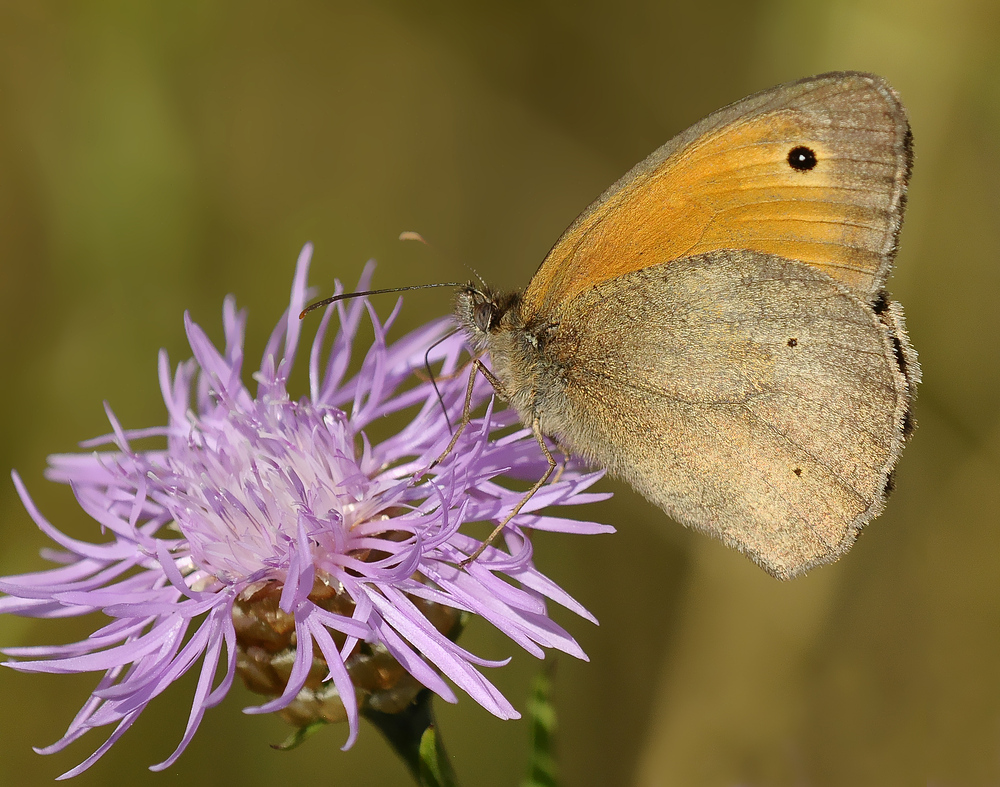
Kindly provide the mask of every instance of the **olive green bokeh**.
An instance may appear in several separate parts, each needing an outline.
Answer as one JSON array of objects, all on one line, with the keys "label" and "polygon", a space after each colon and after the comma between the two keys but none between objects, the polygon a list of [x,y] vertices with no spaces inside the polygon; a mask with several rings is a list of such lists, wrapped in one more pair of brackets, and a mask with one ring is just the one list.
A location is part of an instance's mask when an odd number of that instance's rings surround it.
[{"label": "olive green bokeh", "polygon": [[[993,0],[758,0],[594,3],[298,2],[59,3],[13,0],[0,4],[0,358],[3,370],[0,468],[18,468],[46,515],[74,536],[97,537],[67,490],[41,480],[44,457],[106,430],[105,398],[130,428],[163,422],[155,353],[166,346],[174,362],[188,356],[180,318],[185,308],[218,339],[222,298],[231,291],[249,309],[248,364],[254,362],[287,298],[296,253],[307,239],[317,244],[312,279],[323,291],[356,279],[366,258],[378,257],[377,285],[465,279],[470,265],[498,287],[522,287],[562,228],[600,191],[666,139],[715,108],[778,82],[835,69],[871,70],[886,76],[903,95],[915,133],[916,165],[892,293],[903,303],[925,373],[916,408],[919,427],[899,466],[897,492],[846,559],[788,584],[778,583],[732,551],[680,528],[628,490],[607,481],[618,497],[585,512],[620,528],[615,537],[538,537],[537,562],[599,617],[600,628],[560,614],[592,658],[589,665],[562,658],[557,675],[561,770],[567,785],[785,785],[996,784],[1000,779],[1000,444],[1000,6]],[[354,750],[339,752],[347,730],[327,729],[290,754],[269,749],[289,732],[278,720],[240,714],[255,699],[239,689],[207,716],[192,746],[166,776],[144,770],[171,752],[183,728],[193,684],[189,679],[168,692],[78,785],[169,783],[407,785],[407,773],[370,726]],[[29,676],[0,671],[0,784],[47,784],[98,746],[102,731],[46,759],[29,749],[57,739],[95,683],[92,677]],[[437,704],[441,727],[464,785],[516,785],[524,773],[528,730],[523,722],[500,722],[464,697],[456,707]],[[36,570],[43,541],[6,481],[0,484],[0,573]],[[471,625],[462,642],[481,655],[515,661],[489,674],[522,710],[538,663],[484,625]],[[93,621],[34,622],[0,617],[3,644],[54,642],[85,636]],[[449,310],[449,296],[435,290],[407,295],[401,330]],[[434,247],[395,240],[403,229],[422,232]]]}]

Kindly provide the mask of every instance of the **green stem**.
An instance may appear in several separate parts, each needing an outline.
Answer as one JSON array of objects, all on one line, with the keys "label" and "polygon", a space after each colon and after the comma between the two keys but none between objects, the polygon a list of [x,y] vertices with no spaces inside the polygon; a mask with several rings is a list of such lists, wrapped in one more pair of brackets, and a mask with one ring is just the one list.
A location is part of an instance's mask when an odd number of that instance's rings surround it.
[{"label": "green stem", "polygon": [[394,715],[368,709],[362,712],[363,716],[381,731],[383,735],[405,764],[419,787],[458,787],[458,781],[435,725],[431,703],[433,695],[429,689],[423,689],[406,709]]}]

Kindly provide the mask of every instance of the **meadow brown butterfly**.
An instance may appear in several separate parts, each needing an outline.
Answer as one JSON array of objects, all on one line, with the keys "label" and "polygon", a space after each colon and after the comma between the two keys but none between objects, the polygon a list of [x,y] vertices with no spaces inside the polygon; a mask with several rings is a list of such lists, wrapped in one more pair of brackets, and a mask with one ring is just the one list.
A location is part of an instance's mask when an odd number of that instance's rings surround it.
[{"label": "meadow brown butterfly", "polygon": [[495,294],[469,285],[458,293],[456,315],[477,352],[489,352],[490,369],[476,363],[534,433],[554,469],[544,437],[621,477],[677,521],[715,536],[748,556],[775,577],[786,579],[838,558],[850,548],[859,530],[882,510],[896,462],[911,427],[910,406],[921,374],[905,331],[901,307],[884,292],[899,235],[912,156],[910,128],[898,96],[884,80],[872,74],[841,72],[812,77],[758,93],[711,114],[650,155],[602,194],[559,238],[523,293]]}]

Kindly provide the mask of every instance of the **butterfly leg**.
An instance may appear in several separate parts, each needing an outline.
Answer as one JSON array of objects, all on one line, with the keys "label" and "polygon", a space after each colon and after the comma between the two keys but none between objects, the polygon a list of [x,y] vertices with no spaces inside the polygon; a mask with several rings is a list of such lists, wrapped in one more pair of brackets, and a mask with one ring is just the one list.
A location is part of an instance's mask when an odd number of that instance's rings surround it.
[{"label": "butterfly leg", "polygon": [[471,419],[472,399],[474,391],[476,373],[481,373],[499,394],[503,395],[503,388],[498,378],[491,372],[486,367],[478,358],[472,362],[472,368],[470,372],[464,403],[462,418],[449,443],[441,455],[430,464],[428,469],[433,469],[450,455]]},{"label": "butterfly leg", "polygon": [[558,483],[566,469],[571,458],[571,451],[556,441],[556,447],[563,455],[563,459],[551,480],[552,484]]},{"label": "butterfly leg", "polygon": [[535,417],[532,424],[532,431],[538,444],[547,460],[548,466],[542,475],[508,515],[498,524],[487,539],[467,558],[459,563],[463,567],[476,560],[496,539],[511,520],[518,515],[524,506],[548,480],[557,467],[557,463],[545,443],[543,434],[540,429],[539,419]]}]

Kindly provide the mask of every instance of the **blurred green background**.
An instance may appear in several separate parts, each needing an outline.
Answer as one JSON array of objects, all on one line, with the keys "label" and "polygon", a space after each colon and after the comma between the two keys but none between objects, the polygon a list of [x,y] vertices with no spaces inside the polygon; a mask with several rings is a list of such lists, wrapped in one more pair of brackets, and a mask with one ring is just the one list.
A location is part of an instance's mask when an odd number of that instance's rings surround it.
[{"label": "blurred green background", "polygon": [[[306,240],[316,242],[312,282],[329,291],[336,276],[351,284],[367,258],[378,257],[377,285],[468,279],[468,264],[498,287],[523,287],[561,229],[611,182],[673,134],[727,102],[783,81],[834,69],[871,70],[886,76],[904,96],[915,134],[916,164],[892,292],[904,305],[925,378],[916,407],[919,428],[903,457],[891,503],[844,560],[788,584],[777,583],[736,553],[674,524],[627,489],[606,481],[617,497],[586,512],[620,528],[617,536],[538,538],[537,563],[600,617],[600,627],[559,614],[590,655],[590,664],[561,659],[557,672],[562,768],[566,785],[982,785],[1000,783],[1000,307],[1000,5],[994,0],[761,0],[593,3],[513,0],[501,5],[452,2],[4,2],[0,3],[0,363],[0,469],[18,468],[46,515],[74,535],[99,538],[65,489],[41,480],[46,455],[106,431],[104,399],[130,428],[164,422],[154,365],[160,346],[176,361],[188,356],[181,320],[185,308],[218,339],[222,298],[231,291],[250,312],[248,356],[255,359],[286,302],[296,253]],[[155,703],[117,746],[76,784],[285,784],[407,785],[408,777],[370,726],[350,752],[339,752],[346,730],[327,729],[292,754],[270,750],[288,731],[280,721],[240,713],[254,698],[240,688],[209,714],[185,756],[164,776],[144,770],[170,753],[182,731],[193,684],[189,679]],[[43,785],[96,749],[103,732],[45,759],[29,749],[56,740],[90,691],[92,677],[29,676],[0,671],[0,784]],[[445,736],[465,785],[517,785],[524,767],[527,724],[497,721],[465,696],[456,707],[438,705]],[[0,484],[0,574],[38,569],[42,539],[6,481]],[[512,665],[489,674],[520,709],[540,664],[485,626],[473,625],[462,643],[488,658],[515,656]],[[0,618],[2,644],[57,642],[84,636],[94,621],[47,623]],[[410,296],[395,335],[449,309],[450,296],[432,290]],[[421,231],[435,247],[395,240],[403,229]]]}]

